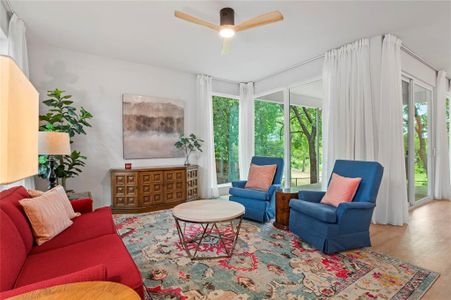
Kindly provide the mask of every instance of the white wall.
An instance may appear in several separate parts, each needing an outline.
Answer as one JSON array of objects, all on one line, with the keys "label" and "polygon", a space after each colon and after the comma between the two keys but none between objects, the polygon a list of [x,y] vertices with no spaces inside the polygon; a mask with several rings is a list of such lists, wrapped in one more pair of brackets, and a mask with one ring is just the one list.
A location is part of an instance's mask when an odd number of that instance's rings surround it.
[{"label": "white wall", "polygon": [[316,78],[320,77],[322,74],[323,58],[321,58],[316,60],[309,62],[298,67],[255,82],[255,94],[258,96],[265,95],[286,88],[292,87],[298,84],[309,81]]},{"label": "white wall", "polygon": [[[95,206],[110,205],[111,201],[110,178],[109,168],[124,168],[124,162],[122,148],[122,93],[131,93],[177,99],[185,101],[185,133],[195,132],[196,108],[196,92],[195,75],[146,65],[138,64],[36,44],[29,44],[30,74],[31,80],[41,94],[41,100],[46,100],[46,90],[57,88],[65,90],[72,95],[76,105],[83,106],[94,115],[92,122],[92,128],[87,128],[87,135],[76,139],[73,148],[79,150],[88,157],[86,167],[81,175],[73,179],[68,179],[68,187],[77,191],[91,191],[95,202]],[[180,159],[154,159],[126,160],[135,166],[152,166],[170,164],[183,164],[184,160]],[[41,104],[41,112],[45,110],[45,106]]]}]

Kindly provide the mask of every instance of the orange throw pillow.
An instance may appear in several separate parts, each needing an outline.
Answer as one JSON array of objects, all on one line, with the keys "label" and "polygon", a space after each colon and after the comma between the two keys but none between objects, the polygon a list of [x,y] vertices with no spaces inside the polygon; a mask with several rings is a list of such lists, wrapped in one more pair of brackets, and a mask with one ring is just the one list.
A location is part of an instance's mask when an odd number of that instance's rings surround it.
[{"label": "orange throw pillow", "polygon": [[80,213],[74,211],[74,210],[71,204],[63,187],[59,185],[46,192],[31,189],[27,190],[28,194],[33,198],[39,197],[41,196],[52,197],[52,198],[62,202],[66,211],[67,215],[70,219],[72,219],[81,215]]},{"label": "orange throw pillow", "polygon": [[60,233],[73,224],[73,223],[68,216],[65,208],[63,202],[55,198],[56,193],[52,193],[48,196],[46,192],[43,196],[27,199],[20,200],[19,202],[23,207],[26,214],[31,224],[36,241],[39,246],[48,241]]},{"label": "orange throw pillow", "polygon": [[277,164],[269,165],[259,165],[251,164],[249,171],[248,179],[245,188],[256,189],[261,190],[266,192],[272,184],[277,167]]},{"label": "orange throw pillow", "polygon": [[338,207],[340,203],[347,202],[351,202],[353,199],[357,190],[362,179],[360,178],[354,178],[344,177],[337,174],[333,172],[332,178],[326,193],[323,197],[321,201],[322,204],[326,204],[331,205],[335,207]]},{"label": "orange throw pillow", "polygon": [[69,219],[72,219],[81,215],[80,213],[74,211],[74,210],[66,193],[64,189],[61,185],[59,185],[44,193],[42,196],[50,197],[59,201],[62,203],[65,209],[67,215]]},{"label": "orange throw pillow", "polygon": [[43,195],[44,193],[43,191],[31,189],[28,189],[27,191],[29,195],[33,198],[38,197]]}]

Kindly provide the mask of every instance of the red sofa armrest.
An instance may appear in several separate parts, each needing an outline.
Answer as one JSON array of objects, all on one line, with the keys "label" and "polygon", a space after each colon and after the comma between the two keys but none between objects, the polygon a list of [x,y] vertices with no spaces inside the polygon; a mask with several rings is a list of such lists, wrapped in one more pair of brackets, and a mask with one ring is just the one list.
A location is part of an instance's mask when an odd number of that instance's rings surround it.
[{"label": "red sofa armrest", "polygon": [[93,281],[105,281],[107,277],[106,268],[104,264],[100,264],[95,266],[87,268],[82,270],[46,280],[34,283],[13,289],[5,291],[0,293],[0,299],[4,299],[15,296],[25,293],[40,289],[47,288],[58,285],[78,282]]},{"label": "red sofa armrest", "polygon": [[72,200],[70,201],[73,208],[75,212],[78,212],[82,214],[84,213],[88,213],[93,211],[93,200],[88,198],[84,199],[82,199]]}]

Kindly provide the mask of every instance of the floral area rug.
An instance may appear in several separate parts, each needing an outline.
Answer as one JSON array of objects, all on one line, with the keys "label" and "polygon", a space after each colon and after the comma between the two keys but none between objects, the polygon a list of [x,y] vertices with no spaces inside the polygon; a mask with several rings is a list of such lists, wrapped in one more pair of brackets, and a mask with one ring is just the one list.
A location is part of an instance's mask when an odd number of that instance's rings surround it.
[{"label": "floral area rug", "polygon": [[[136,215],[115,215],[114,219],[119,233],[141,272],[150,299],[203,299],[208,300],[277,299],[302,300],[313,299],[419,299],[438,277],[438,273],[432,272],[373,251],[368,248],[327,255],[311,248],[292,233],[274,228],[271,223],[261,224],[243,220],[239,238],[232,258],[192,261],[188,257],[179,240],[174,220],[170,210]],[[210,238],[201,247],[199,251],[205,255],[214,254],[225,255],[224,247],[218,239]],[[193,236],[201,233],[202,227],[193,224],[186,227],[186,231]]]}]

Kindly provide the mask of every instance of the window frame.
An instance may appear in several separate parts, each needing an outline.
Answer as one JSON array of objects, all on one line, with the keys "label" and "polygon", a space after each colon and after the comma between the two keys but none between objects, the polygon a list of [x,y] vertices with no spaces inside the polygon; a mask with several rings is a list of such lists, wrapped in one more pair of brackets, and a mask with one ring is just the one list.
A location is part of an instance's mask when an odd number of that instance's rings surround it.
[{"label": "window frame", "polygon": [[[221,97],[226,98],[233,99],[238,101],[238,106],[240,103],[240,96],[226,93],[216,92],[213,91],[211,94],[211,98],[212,104],[213,106],[213,97]],[[227,182],[225,183],[217,184],[218,189],[219,191],[219,195],[228,195],[228,188],[232,187],[232,186],[231,182]],[[213,136],[213,144],[215,148],[214,139],[214,134]],[[214,131],[214,122],[213,124],[213,133]],[[238,117],[238,127],[239,125],[239,119]],[[216,174],[216,169],[215,172]]]}]

